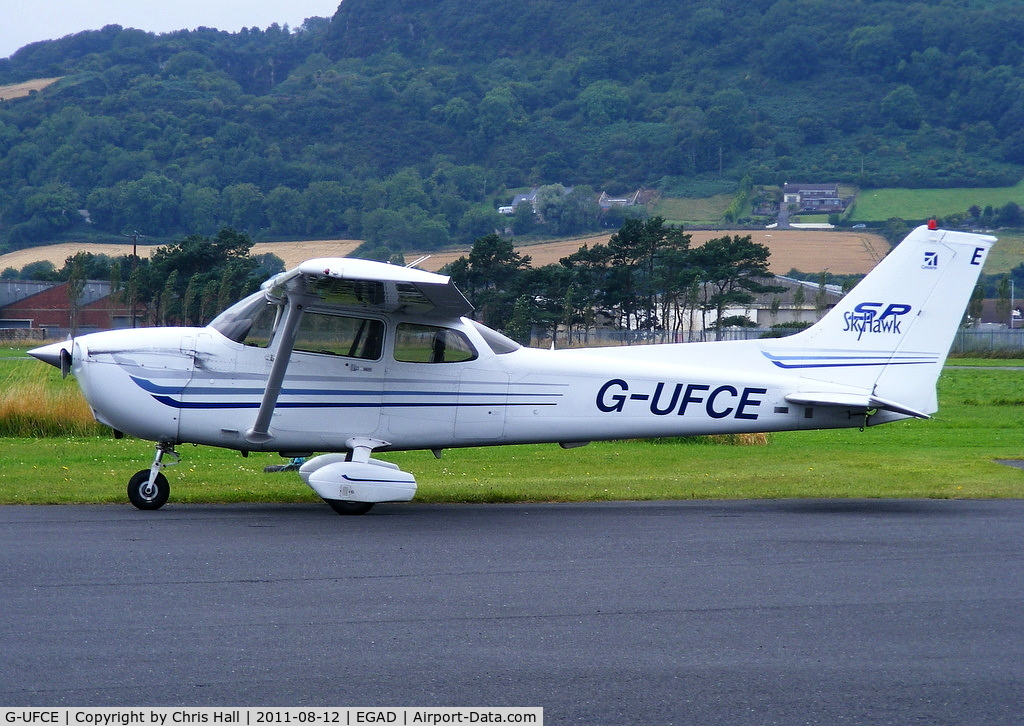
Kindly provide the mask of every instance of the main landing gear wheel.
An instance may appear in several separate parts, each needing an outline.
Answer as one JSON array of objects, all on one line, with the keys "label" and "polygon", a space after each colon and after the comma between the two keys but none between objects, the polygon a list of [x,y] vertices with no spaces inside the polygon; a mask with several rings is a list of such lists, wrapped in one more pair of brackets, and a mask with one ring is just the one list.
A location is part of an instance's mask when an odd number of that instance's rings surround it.
[{"label": "main landing gear wheel", "polygon": [[169,495],[169,484],[167,478],[161,473],[157,473],[152,485],[149,484],[151,469],[145,469],[138,472],[130,479],[127,489],[127,494],[130,501],[135,507],[141,510],[154,510],[160,508],[167,502]]},{"label": "main landing gear wheel", "polygon": [[337,513],[341,515],[359,515],[367,513],[373,506],[374,502],[360,502],[333,500],[328,500],[323,500]]}]

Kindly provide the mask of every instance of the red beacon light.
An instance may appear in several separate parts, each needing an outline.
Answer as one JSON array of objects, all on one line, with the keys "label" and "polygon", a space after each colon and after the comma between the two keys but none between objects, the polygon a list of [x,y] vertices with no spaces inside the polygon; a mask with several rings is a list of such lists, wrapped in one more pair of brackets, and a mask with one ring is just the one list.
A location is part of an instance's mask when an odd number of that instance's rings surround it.
[{"label": "red beacon light", "polygon": [[927,228],[932,231],[937,230],[938,226],[937,225],[937,221],[934,219],[929,219],[927,224]]}]

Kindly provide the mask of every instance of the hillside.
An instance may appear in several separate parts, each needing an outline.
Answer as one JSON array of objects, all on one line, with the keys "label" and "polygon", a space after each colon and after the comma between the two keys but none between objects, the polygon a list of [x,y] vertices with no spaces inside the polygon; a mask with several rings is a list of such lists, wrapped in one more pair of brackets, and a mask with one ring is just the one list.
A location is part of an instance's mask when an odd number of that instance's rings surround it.
[{"label": "hillside", "polygon": [[461,245],[508,223],[495,210],[532,186],[547,190],[541,218],[515,218],[516,234],[574,235],[616,228],[622,218],[593,204],[597,191],[622,194],[645,186],[668,196],[734,194],[743,187],[799,180],[842,182],[860,187],[1005,187],[1024,177],[1024,5],[1017,0],[947,0],[939,5],[885,0],[838,4],[807,0],[758,0],[722,9],[716,0],[589,0],[585,2],[436,0],[345,0],[332,18],[312,18],[295,30],[275,26],[232,33],[204,29],[159,35],[113,26],[27,47],[0,62],[0,85],[61,77],[38,92],[0,103],[0,252],[86,236],[111,242],[136,230],[159,242],[233,226],[260,241],[287,238],[364,239],[368,255]]}]

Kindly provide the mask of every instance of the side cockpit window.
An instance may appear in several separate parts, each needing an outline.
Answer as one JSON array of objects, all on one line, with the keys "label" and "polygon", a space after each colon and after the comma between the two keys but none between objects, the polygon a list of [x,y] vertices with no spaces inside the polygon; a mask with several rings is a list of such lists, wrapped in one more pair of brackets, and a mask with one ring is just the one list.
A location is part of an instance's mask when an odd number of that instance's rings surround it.
[{"label": "side cockpit window", "polygon": [[299,324],[299,332],[295,339],[295,349],[308,353],[318,353],[370,360],[378,360],[384,347],[384,323],[369,317],[350,317],[346,315],[334,315],[306,310]]},{"label": "side cockpit window", "polygon": [[294,347],[296,351],[333,355],[371,360],[378,360],[382,353],[385,327],[383,321],[367,318],[361,318],[313,312],[307,310],[301,319]]},{"label": "side cockpit window", "polygon": [[[384,322],[375,319],[329,314],[307,310],[301,316],[293,349],[297,351],[373,360],[378,360],[382,355],[385,330]],[[270,346],[284,313],[283,305],[266,299],[261,291],[229,307],[209,324],[230,340],[249,346],[266,348]]]},{"label": "side cockpit window", "polygon": [[397,326],[394,353],[395,360],[402,362],[429,363],[445,363],[470,361],[477,358],[477,352],[463,332],[449,328],[419,324],[403,323]]}]

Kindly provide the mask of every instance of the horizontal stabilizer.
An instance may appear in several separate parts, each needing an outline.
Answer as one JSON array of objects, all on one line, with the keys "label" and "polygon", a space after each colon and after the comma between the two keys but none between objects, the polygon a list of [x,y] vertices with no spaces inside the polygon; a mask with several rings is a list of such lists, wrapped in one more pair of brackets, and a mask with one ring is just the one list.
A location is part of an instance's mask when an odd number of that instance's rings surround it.
[{"label": "horizontal stabilizer", "polygon": [[842,392],[802,392],[784,396],[787,402],[799,405],[843,407],[849,407],[866,410],[875,409],[886,410],[918,418],[927,419],[931,417],[927,414],[896,402],[879,398],[872,395]]}]

